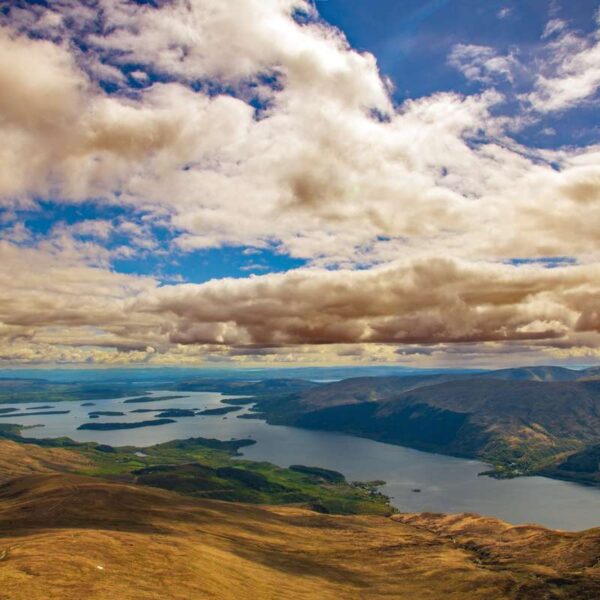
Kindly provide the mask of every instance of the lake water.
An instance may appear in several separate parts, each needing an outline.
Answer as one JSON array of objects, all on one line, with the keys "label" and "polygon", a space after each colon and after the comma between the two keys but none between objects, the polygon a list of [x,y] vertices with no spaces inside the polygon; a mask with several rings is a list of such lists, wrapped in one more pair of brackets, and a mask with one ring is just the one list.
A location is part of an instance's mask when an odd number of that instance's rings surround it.
[{"label": "lake water", "polygon": [[[131,430],[101,431],[76,430],[82,422],[137,421],[153,419],[153,413],[133,413],[129,411],[141,408],[218,408],[224,396],[218,393],[196,392],[155,392],[154,396],[181,395],[185,398],[137,404],[123,403],[125,399],[97,400],[94,406],[83,407],[78,403],[67,402],[53,404],[55,410],[71,409],[69,414],[2,418],[0,422],[17,422],[25,425],[44,424],[44,427],[25,430],[24,435],[32,438],[68,436],[77,441],[93,441],[114,445],[146,446],[171,440],[197,436],[228,440],[232,438],[252,438],[258,443],[242,450],[245,458],[268,461],[283,466],[298,464],[323,467],[340,471],[350,480],[383,480],[387,482],[382,491],[391,497],[393,505],[404,512],[473,512],[494,516],[515,524],[534,523],[563,530],[577,530],[600,526],[600,489],[539,477],[526,477],[509,480],[497,480],[477,475],[490,467],[482,462],[438,455],[340,434],[269,425],[263,421],[237,418],[249,408],[227,415],[179,418],[176,423]],[[125,416],[88,419],[88,412],[97,410],[122,411]]]}]

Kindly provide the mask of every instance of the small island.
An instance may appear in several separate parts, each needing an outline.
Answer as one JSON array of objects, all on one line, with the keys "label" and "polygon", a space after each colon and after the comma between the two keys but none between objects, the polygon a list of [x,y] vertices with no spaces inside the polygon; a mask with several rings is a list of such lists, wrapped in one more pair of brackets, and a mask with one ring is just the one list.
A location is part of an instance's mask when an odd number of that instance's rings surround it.
[{"label": "small island", "polygon": [[265,413],[257,412],[249,412],[237,416],[237,418],[242,419],[266,420],[266,415]]},{"label": "small island", "polygon": [[79,426],[77,430],[86,430],[105,431],[140,428],[152,426],[158,426],[177,422],[172,419],[162,418],[164,419],[156,419],[152,420],[127,423],[120,422],[109,423],[105,422],[95,423],[85,423]]},{"label": "small island", "polygon": [[186,396],[176,395],[168,395],[166,396],[142,396],[128,399],[123,401],[123,403],[146,403],[164,401],[183,398]]},{"label": "small island", "polygon": [[13,412],[2,414],[0,414],[0,418],[5,417],[15,418],[16,417],[26,417],[40,415],[49,415],[66,414],[70,413],[70,410],[55,410],[51,411],[43,411],[21,412]]},{"label": "small island", "polygon": [[225,407],[210,409],[206,409],[198,412],[195,414],[208,416],[215,415],[223,415],[231,412],[235,412],[240,410],[244,407],[238,406],[229,406]]},{"label": "small island", "polygon": [[247,405],[256,403],[256,398],[252,397],[243,397],[239,398],[223,398],[220,403],[231,405],[241,406],[242,405]]},{"label": "small island", "polygon": [[197,415],[193,410],[185,409],[168,409],[158,413],[154,418],[166,418],[189,417],[193,417]]},{"label": "small island", "polygon": [[125,413],[118,411],[95,411],[88,413],[88,416],[92,418],[102,416],[124,416]]},{"label": "small island", "polygon": [[[167,416],[195,416],[195,411],[200,409],[192,409],[170,408],[140,408],[129,411],[131,413],[162,413],[167,413],[165,412],[173,413],[173,415],[164,415]],[[175,415],[175,413],[180,413],[182,414]]]}]

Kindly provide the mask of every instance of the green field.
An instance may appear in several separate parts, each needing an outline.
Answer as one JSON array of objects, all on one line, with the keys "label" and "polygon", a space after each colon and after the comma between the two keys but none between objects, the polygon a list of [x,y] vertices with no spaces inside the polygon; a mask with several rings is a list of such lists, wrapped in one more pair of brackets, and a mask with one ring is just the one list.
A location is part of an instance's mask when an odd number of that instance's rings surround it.
[{"label": "green field", "polygon": [[367,514],[388,515],[394,512],[387,497],[378,492],[376,483],[348,483],[341,474],[332,471],[299,465],[289,468],[282,468],[272,464],[239,459],[239,449],[254,442],[250,440],[223,441],[201,438],[174,441],[143,448],[129,447],[115,447],[93,443],[77,443],[67,438],[47,439],[30,439],[20,436],[21,428],[13,424],[0,424],[0,437],[21,442],[25,441],[46,447],[63,447],[81,454],[89,460],[89,466],[77,473],[168,489],[196,497],[262,504],[293,504],[308,507],[323,513],[342,514]]}]

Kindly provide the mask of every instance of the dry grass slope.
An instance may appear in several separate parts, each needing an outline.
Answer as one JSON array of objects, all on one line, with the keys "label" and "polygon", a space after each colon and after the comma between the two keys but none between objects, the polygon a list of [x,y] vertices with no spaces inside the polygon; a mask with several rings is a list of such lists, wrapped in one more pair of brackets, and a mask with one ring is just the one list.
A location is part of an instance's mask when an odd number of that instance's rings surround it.
[{"label": "dry grass slope", "polygon": [[34,473],[45,473],[68,470],[82,469],[89,465],[89,461],[80,454],[60,448],[44,448],[31,444],[23,444],[6,440],[0,440],[0,482],[22,475]]},{"label": "dry grass slope", "polygon": [[[600,598],[600,574],[596,563],[600,554],[600,530],[576,534],[562,534],[538,528],[514,528],[495,520],[464,516],[400,515],[392,518],[365,516],[329,516],[295,508],[259,507],[233,503],[197,500],[160,490],[49,471],[50,454],[57,470],[61,469],[54,451],[0,441],[0,600],[115,600],[278,599],[343,600],[392,599],[396,600],[595,599]],[[78,456],[63,450],[60,457],[67,466]],[[10,472],[23,473],[27,473],[9,479]]]}]

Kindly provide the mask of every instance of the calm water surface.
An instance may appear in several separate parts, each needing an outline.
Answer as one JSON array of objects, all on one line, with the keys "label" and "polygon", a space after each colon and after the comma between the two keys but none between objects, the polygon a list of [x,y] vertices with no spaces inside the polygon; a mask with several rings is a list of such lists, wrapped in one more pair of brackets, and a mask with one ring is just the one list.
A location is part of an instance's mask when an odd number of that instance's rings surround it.
[{"label": "calm water surface", "polygon": [[482,462],[438,455],[340,434],[269,425],[262,421],[236,418],[248,408],[225,416],[200,416],[177,419],[177,423],[134,430],[100,431],[78,431],[77,427],[88,420],[88,412],[96,410],[111,410],[125,412],[126,416],[98,418],[96,422],[150,420],[154,413],[130,413],[137,408],[219,408],[224,396],[218,393],[196,392],[154,392],[155,396],[184,395],[184,398],[149,403],[123,404],[124,399],[95,401],[95,406],[83,407],[73,402],[55,403],[55,410],[71,409],[69,414],[3,418],[0,422],[17,422],[25,425],[44,424],[41,428],[30,429],[23,434],[30,437],[47,437],[68,436],[77,441],[93,441],[114,445],[131,445],[142,446],[195,436],[218,438],[224,440],[246,437],[256,440],[256,444],[242,450],[246,459],[269,461],[281,466],[300,464],[325,467],[342,472],[350,480],[383,480],[388,483],[380,489],[392,498],[392,504],[402,511],[473,512],[495,516],[515,524],[534,523],[565,530],[579,530],[600,525],[600,489],[539,477],[527,477],[501,481],[477,475],[489,467]]}]

